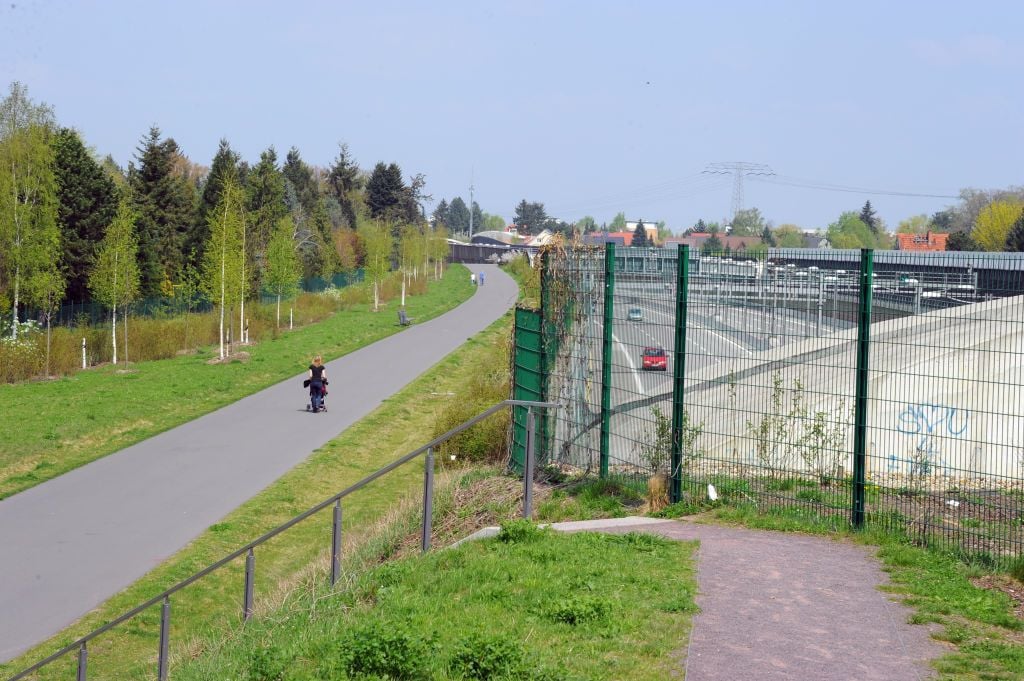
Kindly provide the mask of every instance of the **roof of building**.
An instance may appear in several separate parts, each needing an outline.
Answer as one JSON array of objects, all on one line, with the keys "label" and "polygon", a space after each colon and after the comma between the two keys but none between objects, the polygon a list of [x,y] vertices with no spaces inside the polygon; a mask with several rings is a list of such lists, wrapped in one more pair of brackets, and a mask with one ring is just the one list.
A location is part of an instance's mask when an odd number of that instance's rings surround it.
[{"label": "roof of building", "polygon": [[949,235],[945,233],[937,233],[927,232],[923,234],[896,234],[896,246],[897,250],[910,251],[945,251],[947,242]]}]

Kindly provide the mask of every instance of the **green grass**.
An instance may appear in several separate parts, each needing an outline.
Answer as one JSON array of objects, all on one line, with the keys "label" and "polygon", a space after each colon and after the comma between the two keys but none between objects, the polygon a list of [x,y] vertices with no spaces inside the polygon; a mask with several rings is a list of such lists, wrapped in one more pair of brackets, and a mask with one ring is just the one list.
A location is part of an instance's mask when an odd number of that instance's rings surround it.
[{"label": "green grass", "polygon": [[[159,567],[60,634],[0,668],[0,677],[15,673],[211,563],[264,532],[294,516],[427,441],[437,416],[449,402],[464,398],[463,386],[491,361],[494,345],[504,341],[510,332],[512,316],[509,312],[335,439],[277,481],[216,524]],[[189,638],[227,629],[237,618],[241,603],[242,569],[241,561],[216,572],[181,592],[173,601],[173,647],[177,654],[187,654]],[[257,606],[298,582],[303,569],[326,554],[330,544],[330,512],[303,522],[257,550]],[[155,659],[159,612],[157,607],[96,640],[90,647],[89,678],[131,678],[139,660]],[[413,463],[397,470],[346,499],[344,507],[345,537],[353,545],[369,534],[374,524],[401,500],[419,494],[422,482],[422,463]],[[71,660],[47,667],[39,679],[61,679],[74,676]]]},{"label": "green grass", "polygon": [[450,679],[481,678],[522,679],[665,679],[683,666],[677,654],[684,646],[695,606],[694,543],[675,542],[645,534],[607,535],[588,533],[561,535],[518,520],[505,525],[497,539],[468,543],[458,548],[394,561],[359,576],[348,588],[332,592],[323,587],[297,595],[295,601],[235,631],[231,642],[173,671],[178,680],[234,679],[308,681],[319,679],[371,678]]},{"label": "green grass", "polygon": [[[340,311],[323,321],[245,349],[251,355],[248,363],[206,364],[216,354],[216,348],[206,348],[197,354],[130,365],[129,373],[122,373],[123,367],[104,366],[55,381],[0,385],[0,401],[4,412],[0,424],[0,500],[221,407],[302,372],[314,353],[330,360],[397,332],[395,301],[381,312],[373,313],[364,307]],[[448,312],[473,294],[465,267],[458,265],[449,268],[441,281],[431,284],[426,294],[407,299],[410,316],[423,320]]]},{"label": "green grass", "polygon": [[569,520],[584,520],[621,517],[637,513],[643,501],[642,495],[631,487],[615,480],[603,480],[583,479],[555,489],[550,496],[537,506],[535,517],[542,522],[559,522]]}]

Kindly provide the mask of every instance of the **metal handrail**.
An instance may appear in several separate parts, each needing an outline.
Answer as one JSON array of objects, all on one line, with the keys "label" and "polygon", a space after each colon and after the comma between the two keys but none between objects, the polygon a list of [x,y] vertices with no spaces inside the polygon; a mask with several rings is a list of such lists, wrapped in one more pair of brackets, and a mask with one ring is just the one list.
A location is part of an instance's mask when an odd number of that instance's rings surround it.
[{"label": "metal handrail", "polygon": [[[242,615],[246,620],[252,615],[252,596],[254,573],[254,549],[284,531],[333,504],[335,508],[332,538],[332,586],[338,577],[338,564],[340,560],[341,499],[357,491],[377,479],[413,460],[426,452],[428,456],[424,490],[424,508],[429,509],[432,505],[433,451],[435,447],[506,407],[520,406],[528,408],[526,428],[526,452],[524,466],[524,517],[531,517],[531,508],[535,437],[535,429],[533,409],[562,408],[559,403],[519,400],[504,400],[364,478],[264,534],[203,569],[180,581],[167,589],[31,666],[11,677],[8,681],[17,681],[75,650],[79,650],[77,681],[86,681],[87,658],[87,643],[93,639],[162,601],[160,645],[158,664],[158,680],[165,681],[168,673],[167,656],[170,609],[170,596],[247,553],[245,595]],[[422,550],[429,550],[430,513],[424,512]]]}]

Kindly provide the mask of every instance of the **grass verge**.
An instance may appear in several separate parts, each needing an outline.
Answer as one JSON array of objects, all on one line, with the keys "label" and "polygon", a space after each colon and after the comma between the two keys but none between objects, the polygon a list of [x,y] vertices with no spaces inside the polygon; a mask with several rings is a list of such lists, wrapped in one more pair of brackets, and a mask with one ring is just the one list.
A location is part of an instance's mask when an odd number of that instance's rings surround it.
[{"label": "grass verge", "polygon": [[672,654],[682,648],[695,607],[694,543],[675,542],[644,534],[606,535],[587,533],[560,535],[521,520],[505,523],[497,539],[466,543],[458,548],[392,561],[358,576],[347,588],[332,591],[323,587],[302,593],[291,605],[247,625],[230,644],[176,670],[181,681],[218,678],[302,681],[351,678],[451,679],[665,679],[681,665]]},{"label": "grass verge", "polygon": [[[393,305],[376,314],[365,308],[342,310],[323,321],[247,348],[248,361],[208,364],[217,349],[207,347],[196,354],[123,366],[105,366],[54,381],[0,385],[0,404],[4,404],[4,417],[0,422],[0,500],[221,407],[302,372],[313,354],[320,353],[326,360],[336,358],[399,331]],[[441,280],[431,284],[427,293],[407,299],[410,316],[424,320],[445,313],[470,297],[473,292],[463,265],[450,266]]]}]

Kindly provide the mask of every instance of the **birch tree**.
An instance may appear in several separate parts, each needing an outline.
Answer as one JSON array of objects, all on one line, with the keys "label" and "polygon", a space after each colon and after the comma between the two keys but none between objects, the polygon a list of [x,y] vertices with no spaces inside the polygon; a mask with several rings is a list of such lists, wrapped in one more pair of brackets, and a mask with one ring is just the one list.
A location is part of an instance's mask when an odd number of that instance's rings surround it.
[{"label": "birch tree", "polygon": [[88,285],[93,297],[111,310],[112,334],[112,362],[118,364],[117,347],[117,316],[119,308],[123,308],[137,298],[140,290],[140,270],[138,262],[138,243],[135,234],[136,216],[128,199],[122,198],[115,216],[107,229],[98,253],[95,266],[90,274]]},{"label": "birch tree", "polygon": [[301,267],[293,240],[294,226],[289,216],[280,219],[270,237],[266,252],[266,268],[263,275],[264,284],[276,295],[276,326],[280,329],[280,309],[282,297],[292,297],[298,289],[301,276]]},{"label": "birch tree", "polygon": [[57,210],[56,185],[53,169],[53,150],[50,144],[54,123],[51,109],[45,105],[33,103],[28,97],[26,87],[16,82],[11,85],[9,95],[0,102],[0,284],[9,291],[12,304],[12,339],[17,339],[19,306],[25,303],[41,303],[30,299],[32,291],[26,291],[26,282],[59,261],[60,242],[56,219]]},{"label": "birch tree", "polygon": [[242,207],[242,193],[235,179],[230,177],[225,183],[219,200],[209,219],[210,237],[205,249],[203,259],[203,289],[219,309],[219,355],[222,360],[225,356],[225,322],[227,310],[232,310],[242,296],[245,254],[243,250],[244,238],[244,217]]},{"label": "birch tree", "polygon": [[387,224],[377,220],[360,220],[358,233],[363,243],[365,254],[365,270],[368,280],[372,283],[374,295],[374,311],[379,310],[379,299],[380,283],[390,270],[390,258],[393,247],[393,241],[390,228]]}]

